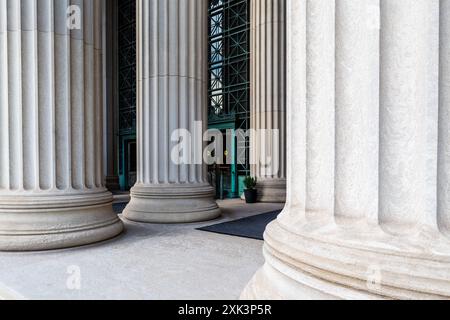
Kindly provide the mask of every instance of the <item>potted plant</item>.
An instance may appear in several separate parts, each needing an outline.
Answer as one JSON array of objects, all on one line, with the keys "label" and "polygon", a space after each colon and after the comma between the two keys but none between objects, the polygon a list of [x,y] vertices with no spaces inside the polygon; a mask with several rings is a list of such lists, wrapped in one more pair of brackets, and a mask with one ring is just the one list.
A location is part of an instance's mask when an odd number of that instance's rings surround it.
[{"label": "potted plant", "polygon": [[247,176],[244,181],[245,189],[244,191],[245,195],[246,203],[250,203],[249,204],[258,202],[257,201],[257,192],[256,188],[257,182],[257,178]]}]

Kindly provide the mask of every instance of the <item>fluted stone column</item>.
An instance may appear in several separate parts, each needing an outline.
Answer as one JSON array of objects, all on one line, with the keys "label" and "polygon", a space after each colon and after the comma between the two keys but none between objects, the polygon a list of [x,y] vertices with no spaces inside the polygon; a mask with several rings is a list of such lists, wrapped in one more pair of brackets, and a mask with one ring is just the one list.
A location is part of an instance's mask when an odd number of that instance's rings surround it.
[{"label": "fluted stone column", "polygon": [[[260,202],[286,202],[286,85],[285,30],[286,0],[269,0],[267,1],[251,1],[251,129],[255,130],[251,135],[251,174],[258,178],[258,196]],[[266,130],[265,133],[258,130]]]},{"label": "fluted stone column", "polygon": [[[78,0],[15,1],[0,0],[0,231],[0,250],[33,250],[52,249],[82,245],[100,241],[116,236],[122,231],[122,224],[112,209],[112,196],[103,186],[102,153],[102,69],[101,28],[102,0]],[[82,20],[81,29],[69,31],[66,23],[67,10],[70,4],[79,6]]]},{"label": "fluted stone column", "polygon": [[439,135],[438,177],[438,224],[442,230],[449,234],[450,228],[450,121],[447,120],[450,118],[450,17],[450,0],[441,1],[440,16],[441,25],[440,42],[440,92]]},{"label": "fluted stone column", "polygon": [[449,220],[450,132],[448,122],[450,111],[450,35],[449,30],[450,0],[290,0],[288,7],[288,203],[284,212],[266,230],[264,255],[267,263],[256,275],[243,293],[243,298],[324,299],[435,299],[450,298],[450,245]]},{"label": "fluted stone column", "polygon": [[[137,116],[138,166],[137,183],[131,190],[132,200],[124,212],[127,219],[140,222],[179,223],[215,219],[221,212],[214,199],[214,190],[206,181],[206,168],[202,160],[202,131],[206,130],[207,112],[207,30],[208,0],[187,1],[181,0],[138,0],[138,97]],[[180,129],[187,130],[192,134],[193,145],[187,151],[189,160],[178,163],[171,156],[178,139],[173,139],[174,132]],[[204,121],[200,125],[196,122]]]}]

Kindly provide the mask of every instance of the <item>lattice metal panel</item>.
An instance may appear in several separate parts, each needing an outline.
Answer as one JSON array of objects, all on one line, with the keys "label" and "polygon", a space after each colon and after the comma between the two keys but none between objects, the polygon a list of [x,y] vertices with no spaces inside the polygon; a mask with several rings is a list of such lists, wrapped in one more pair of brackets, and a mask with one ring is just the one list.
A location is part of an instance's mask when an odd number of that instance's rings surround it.
[{"label": "lattice metal panel", "polygon": [[134,134],[136,130],[136,0],[121,0],[119,4],[118,30],[119,58],[119,126],[121,135],[128,134]]},{"label": "lattice metal panel", "polygon": [[210,109],[209,111],[210,121],[221,121],[236,118],[238,115],[244,118],[248,116],[249,110],[249,95],[250,85],[249,81],[250,35],[249,29],[250,25],[249,0],[210,0],[210,52],[209,56],[210,68]]},{"label": "lattice metal panel", "polygon": [[[209,13],[209,39],[210,43],[209,50],[209,72],[210,76],[209,87],[209,124],[212,125],[230,122],[236,122],[236,128],[246,130],[250,128],[250,0],[210,0]],[[238,153],[245,153],[246,163],[238,163],[238,171],[242,174],[249,174],[249,141],[247,140],[245,145],[237,145]]]}]

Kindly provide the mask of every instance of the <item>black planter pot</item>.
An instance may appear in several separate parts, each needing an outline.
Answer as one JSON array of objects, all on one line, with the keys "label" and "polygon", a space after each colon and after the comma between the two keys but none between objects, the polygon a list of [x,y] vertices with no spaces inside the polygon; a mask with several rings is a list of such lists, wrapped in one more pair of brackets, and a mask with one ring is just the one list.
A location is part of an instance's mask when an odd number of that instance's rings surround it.
[{"label": "black planter pot", "polygon": [[245,195],[246,203],[252,204],[257,202],[257,190],[253,189],[251,190],[246,190],[244,191]]}]

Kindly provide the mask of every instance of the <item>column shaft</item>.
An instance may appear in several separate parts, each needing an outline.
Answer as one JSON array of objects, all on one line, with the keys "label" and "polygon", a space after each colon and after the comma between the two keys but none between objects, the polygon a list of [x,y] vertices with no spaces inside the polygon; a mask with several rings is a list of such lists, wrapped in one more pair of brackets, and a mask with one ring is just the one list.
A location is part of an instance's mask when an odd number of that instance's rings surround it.
[{"label": "column shaft", "polygon": [[[125,211],[125,216],[131,220],[146,222],[188,222],[216,218],[220,212],[214,200],[214,190],[206,181],[206,168],[202,161],[198,162],[203,150],[202,134],[206,130],[207,90],[207,0],[188,1],[178,0],[167,1],[157,0],[138,0],[138,103],[137,110],[138,154],[138,180],[132,191],[132,201]],[[177,162],[172,156],[174,148],[182,141],[176,130],[188,130],[192,139],[192,146],[183,152],[188,154],[186,161]]]},{"label": "column shaft", "polygon": [[[266,228],[264,249],[266,264],[255,276],[243,293],[243,298],[270,299],[441,299],[450,297],[450,242],[448,230],[449,176],[448,140],[449,42],[448,34],[449,0],[341,0],[320,2],[316,0],[290,0],[288,4],[288,130],[289,162],[288,203],[283,213]],[[333,3],[336,11],[335,46],[324,38],[332,39],[332,15]],[[335,140],[328,135],[333,132],[331,102],[335,105]],[[335,87],[333,85],[331,54],[335,57],[336,68]],[[334,209],[330,204],[330,185],[334,182]],[[323,192],[317,191],[317,175],[322,177]],[[325,131],[328,139],[318,139],[318,131]],[[333,173],[331,157],[335,153]],[[315,24],[323,18],[326,22]],[[318,24],[324,29],[319,33]]]},{"label": "column shaft", "polygon": [[411,229],[425,225],[436,229],[437,156],[439,81],[439,1],[420,0],[382,1],[381,55],[380,154],[380,219],[383,226],[393,232],[410,233]]},{"label": "column shaft", "polygon": [[320,218],[333,216],[335,203],[334,193],[335,189],[334,181],[335,163],[335,154],[334,150],[335,140],[335,73],[336,67],[334,51],[335,47],[335,22],[336,10],[334,1],[324,0],[310,2],[307,8],[307,20],[308,30],[306,35],[307,41],[306,56],[307,66],[307,94],[306,98],[307,104],[306,112],[307,124],[307,145],[304,151],[307,157],[306,202],[306,211]]},{"label": "column shaft", "polygon": [[447,120],[450,119],[450,17],[450,0],[440,0],[440,19],[441,23],[440,32],[440,98],[439,125],[439,140],[438,183],[438,220],[440,229],[449,234],[450,228],[450,121]]},{"label": "column shaft", "polygon": [[[286,72],[285,50],[286,44],[285,20],[286,12],[286,0],[270,0],[268,1],[251,1],[251,8],[251,129],[255,131],[251,133],[252,163],[252,174],[258,178],[259,182],[258,186],[259,200],[265,202],[285,202],[286,198]],[[268,137],[258,130],[267,130]]]},{"label": "column shaft", "polygon": [[9,71],[8,60],[8,31],[7,8],[7,0],[2,0],[0,3],[0,66],[2,66],[2,72],[0,72],[0,148],[0,188],[4,189],[8,188],[10,184],[9,169],[9,114],[7,106],[9,102],[8,87],[8,75]]},{"label": "column shaft", "polygon": [[106,68],[105,77],[106,84],[105,85],[106,93],[105,91],[106,129],[106,187],[110,190],[115,191],[120,190],[120,186],[118,172],[118,140],[117,142],[118,128],[117,113],[119,109],[118,84],[118,68],[119,64],[118,59],[119,52],[117,35],[118,5],[118,0],[107,0],[105,4],[106,16],[105,44],[106,48],[105,57],[105,64]]},{"label": "column shaft", "polygon": [[2,74],[0,80],[0,121],[2,128],[0,147],[0,250],[34,250],[59,248],[86,244],[110,238],[121,232],[122,224],[112,210],[112,196],[103,188],[102,161],[102,133],[95,128],[102,128],[102,87],[101,83],[102,63],[101,30],[102,1],[75,1],[81,10],[83,24],[80,30],[69,30],[65,20],[70,1],[11,1],[1,0],[0,5],[0,60],[2,64]]},{"label": "column shaft", "polygon": [[[336,191],[336,209],[335,214],[337,218],[365,219],[371,217],[376,219],[378,211],[378,141],[379,131],[378,127],[379,105],[379,26],[376,22],[376,10],[379,6],[379,0],[354,1],[350,0],[338,0],[336,4],[336,98],[335,102],[336,108],[336,178],[335,183]],[[320,34],[315,36],[320,39]]]}]

